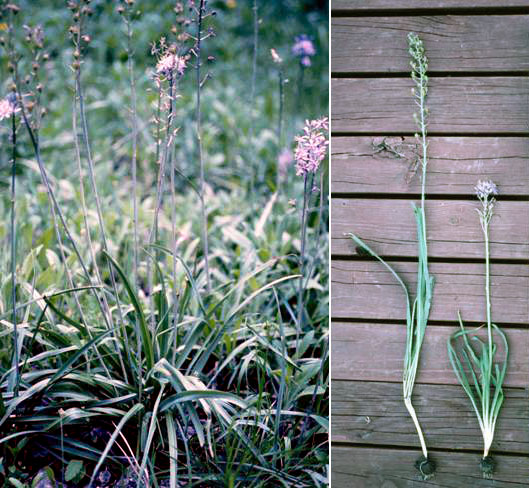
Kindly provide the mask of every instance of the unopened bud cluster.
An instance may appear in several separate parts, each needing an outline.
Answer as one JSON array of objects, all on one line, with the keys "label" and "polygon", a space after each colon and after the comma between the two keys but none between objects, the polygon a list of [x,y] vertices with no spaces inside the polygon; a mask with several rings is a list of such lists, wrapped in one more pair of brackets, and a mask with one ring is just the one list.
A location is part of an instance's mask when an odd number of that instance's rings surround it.
[{"label": "unopened bud cluster", "polygon": [[85,18],[93,15],[93,10],[89,5],[91,0],[70,0],[68,3],[68,7],[72,12],[72,17],[73,23],[68,30],[74,45],[72,68],[76,71],[80,70],[83,48],[86,47],[92,40],[89,35],[83,33],[83,22]]},{"label": "unopened bud cluster", "polygon": [[416,82],[418,88],[414,91],[414,95],[426,97],[427,93],[427,86],[428,78],[427,74],[428,64],[428,60],[426,56],[423,42],[415,33],[409,33],[408,38],[409,53],[411,57],[410,65],[412,69],[411,74],[412,79]]}]

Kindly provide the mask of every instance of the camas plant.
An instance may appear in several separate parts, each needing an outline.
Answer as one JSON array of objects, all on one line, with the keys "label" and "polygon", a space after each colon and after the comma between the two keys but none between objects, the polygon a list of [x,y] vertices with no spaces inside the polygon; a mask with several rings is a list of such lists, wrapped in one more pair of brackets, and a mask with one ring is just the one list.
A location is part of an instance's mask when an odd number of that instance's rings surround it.
[{"label": "camas plant", "polygon": [[[484,477],[491,478],[494,471],[495,461],[488,455],[493,440],[496,422],[504,399],[504,395],[502,387],[506,372],[508,357],[508,345],[506,335],[496,324],[492,323],[490,291],[489,225],[492,217],[495,200],[494,196],[498,194],[497,186],[491,181],[479,181],[475,189],[476,194],[482,205],[482,209],[477,209],[485,241],[485,272],[486,317],[487,341],[483,342],[477,335],[472,335],[484,325],[474,331],[467,331],[458,312],[460,330],[451,335],[448,341],[448,352],[451,364],[458,379],[469,398],[478,419],[484,442],[484,451],[480,466]],[[503,345],[503,359],[495,363],[495,358],[498,348],[494,340],[494,335],[499,336]]]},{"label": "camas plant", "polygon": [[296,175],[304,178],[304,191],[301,218],[300,274],[298,290],[297,315],[297,325],[298,337],[302,330],[304,309],[303,300],[305,284],[305,269],[306,235],[308,220],[308,207],[313,190],[314,176],[326,156],[328,143],[326,132],[329,130],[328,119],[325,117],[309,121],[307,119],[304,129],[304,134],[295,138],[297,144],[295,152],[296,168]]},{"label": "camas plant", "polygon": [[428,159],[427,124],[428,111],[426,107],[426,100],[428,89],[428,82],[427,71],[428,63],[422,40],[416,35],[411,32],[408,36],[409,53],[411,57],[412,78],[416,85],[413,91],[418,110],[414,117],[421,134],[415,134],[422,147],[422,186],[420,207],[413,205],[413,209],[417,226],[418,248],[418,271],[416,296],[412,304],[406,285],[393,268],[365,243],[354,234],[350,234],[353,240],[361,249],[377,259],[392,273],[404,290],[407,304],[406,311],[407,334],[403,373],[403,392],[404,402],[417,430],[423,454],[416,462],[416,466],[425,479],[432,476],[435,470],[435,463],[429,458],[425,441],[412,401],[412,395],[416,377],[420,354],[429,316],[434,284],[434,278],[430,275],[428,266],[425,209],[425,201],[426,175]]}]

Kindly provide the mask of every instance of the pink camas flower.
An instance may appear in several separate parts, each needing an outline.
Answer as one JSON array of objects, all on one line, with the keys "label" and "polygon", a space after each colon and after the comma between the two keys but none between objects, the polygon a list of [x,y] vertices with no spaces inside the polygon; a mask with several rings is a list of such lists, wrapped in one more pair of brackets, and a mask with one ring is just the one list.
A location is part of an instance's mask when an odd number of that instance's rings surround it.
[{"label": "pink camas flower", "polygon": [[174,71],[179,75],[183,75],[184,71],[187,66],[187,63],[185,58],[172,53],[167,53],[161,58],[157,64],[156,71],[165,75],[168,75]]},{"label": "pink camas flower", "polygon": [[6,99],[0,100],[0,120],[11,117],[13,114],[19,112],[20,110],[12,100],[8,98],[4,98]]},{"label": "pink camas flower", "polygon": [[326,135],[329,128],[328,123],[328,118],[324,118],[306,121],[304,129],[304,134],[295,138],[297,145],[295,150],[296,170],[296,175],[303,176],[310,172],[315,173],[318,169],[322,161],[325,159],[329,142]]}]

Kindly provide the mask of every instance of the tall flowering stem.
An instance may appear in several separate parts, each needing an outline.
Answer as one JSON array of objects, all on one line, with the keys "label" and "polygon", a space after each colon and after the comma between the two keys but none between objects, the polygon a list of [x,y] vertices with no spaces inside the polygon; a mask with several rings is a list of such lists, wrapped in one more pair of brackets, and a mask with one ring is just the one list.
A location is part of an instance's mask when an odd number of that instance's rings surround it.
[{"label": "tall flowering stem", "polygon": [[15,214],[16,192],[16,129],[15,112],[14,109],[11,116],[12,122],[11,134],[12,148],[12,180],[11,185],[12,189],[11,198],[11,262],[12,284],[12,317],[14,332],[14,351],[15,373],[15,388],[14,392],[15,396],[18,395],[19,377],[18,334],[16,312],[16,233]]},{"label": "tall flowering stem", "polygon": [[300,276],[298,290],[297,313],[297,335],[298,339],[302,329],[304,302],[303,304],[304,289],[306,234],[307,227],[308,207],[312,190],[314,175],[317,172],[327,153],[328,142],[326,133],[329,129],[327,118],[306,121],[303,135],[299,136],[295,138],[297,145],[295,150],[296,172],[296,176],[303,176],[304,180],[304,191],[303,204],[301,216],[301,236],[300,259]]},{"label": "tall flowering stem", "polygon": [[420,353],[426,329],[430,311],[434,285],[434,277],[429,274],[427,250],[425,204],[426,177],[428,158],[427,126],[428,110],[425,105],[428,91],[428,79],[427,74],[428,62],[422,40],[416,35],[411,32],[408,36],[408,44],[412,70],[411,76],[416,85],[412,90],[418,110],[414,117],[420,134],[415,134],[422,147],[422,180],[421,203],[420,207],[413,206],[417,228],[418,248],[418,272],[416,296],[412,304],[407,287],[393,268],[365,243],[354,234],[350,234],[353,240],[359,247],[378,260],[391,272],[403,289],[406,297],[406,345],[403,369],[403,395],[404,403],[415,425],[421,446],[422,455],[417,461],[415,465],[425,480],[429,478],[435,473],[435,464],[429,457],[423,433],[416,412],[412,403],[412,395],[418,368]]},{"label": "tall flowering stem", "polygon": [[251,135],[250,139],[253,139],[254,131],[254,118],[255,102],[256,86],[257,66],[258,44],[259,32],[259,28],[258,7],[257,0],[253,0],[253,5],[252,9],[253,15],[253,43],[252,64],[251,87],[250,99],[252,112],[251,116],[250,135]]},{"label": "tall flowering stem", "polygon": [[11,176],[11,227],[10,231],[11,249],[11,277],[13,340],[13,360],[15,369],[14,396],[18,395],[20,373],[19,368],[18,329],[16,311],[16,215],[15,205],[16,201],[16,123],[15,114],[18,110],[16,107],[16,94],[11,94],[4,100],[0,102],[0,118],[11,117],[11,130],[12,158],[11,165],[12,169]]},{"label": "tall flowering stem", "polygon": [[[132,177],[133,193],[132,197],[133,201],[133,238],[134,244],[133,248],[134,276],[136,288],[139,286],[139,278],[138,274],[139,260],[138,214],[137,177],[137,154],[138,132],[137,107],[136,81],[134,74],[134,59],[132,23],[131,12],[133,6],[129,4],[124,17],[127,31],[127,60],[129,75],[131,94],[132,149],[131,167]],[[141,349],[138,345],[138,350]]]},{"label": "tall flowering stem", "polygon": [[[85,19],[93,14],[90,6],[73,2],[71,6],[74,23],[69,30],[74,47],[72,68],[74,73],[74,86],[73,122],[74,138],[78,138],[77,121],[77,114],[81,122],[80,133],[85,148],[89,179],[96,206],[96,213],[101,236],[103,250],[109,255],[109,249],[102,208],[96,181],[94,165],[85,108],[81,68],[83,63],[82,52],[91,41],[91,37],[83,32]],[[129,362],[131,362],[131,351],[121,302],[118,293],[115,272],[109,260],[108,267],[112,288],[115,298],[120,322],[123,341]],[[112,315],[106,296],[103,293],[102,298],[108,317],[108,323],[113,329],[114,325]],[[115,349],[121,366],[124,378],[129,379],[121,353],[116,344]],[[84,185],[82,170],[80,166],[80,153],[76,143],[76,148],[80,173],[80,186]],[[94,268],[100,285],[103,283],[102,278],[93,255]],[[90,231],[86,223],[87,236]]]},{"label": "tall flowering stem", "polygon": [[16,196],[16,113],[20,111],[17,98],[16,89],[16,72],[17,60],[14,49],[13,42],[13,17],[19,12],[19,7],[13,4],[9,4],[4,7],[8,12],[9,19],[8,26],[8,36],[7,47],[10,63],[10,70],[13,74],[13,84],[15,92],[11,93],[4,99],[0,101],[0,121],[6,119],[10,119],[11,123],[11,132],[10,136],[12,153],[11,154],[11,184],[10,207],[11,218],[10,227],[11,292],[12,306],[13,346],[14,380],[12,384],[14,396],[18,395],[20,379],[18,333],[18,328],[16,310],[16,287],[17,283],[16,276]]},{"label": "tall flowering stem", "polygon": [[208,220],[207,209],[205,203],[205,171],[202,146],[201,111],[201,90],[203,82],[201,78],[201,59],[202,29],[204,17],[206,13],[205,0],[200,0],[197,15],[197,29],[195,51],[197,60],[196,69],[197,98],[196,113],[196,131],[198,144],[198,148],[200,171],[200,197],[202,230],[202,239],[207,289],[209,293],[211,290],[211,282],[209,270],[209,255],[208,232]]},{"label": "tall flowering stem", "polygon": [[429,476],[421,468],[421,463],[427,462],[428,456],[425,441],[411,399],[416,376],[420,353],[429,315],[434,283],[434,278],[429,275],[428,264],[425,207],[425,195],[428,158],[427,125],[428,110],[425,105],[428,91],[428,78],[427,74],[428,62],[422,40],[415,33],[409,33],[408,38],[409,53],[411,58],[411,76],[416,85],[414,92],[415,101],[418,107],[418,113],[414,113],[414,118],[420,132],[419,137],[422,147],[422,167],[421,200],[420,208],[414,207],[418,233],[419,255],[417,291],[414,305],[415,319],[407,330],[407,343],[404,368],[403,385],[404,402],[415,424],[420,439],[424,460],[420,460],[418,464],[419,469],[424,475]]},{"label": "tall flowering stem", "polygon": [[[476,335],[469,336],[476,331],[466,331],[459,313],[460,330],[451,335],[448,341],[448,353],[455,374],[470,400],[477,417],[484,441],[484,450],[480,465],[484,478],[491,478],[495,468],[495,461],[488,455],[493,441],[496,422],[504,399],[504,395],[502,387],[506,372],[509,348],[506,336],[496,324],[492,323],[490,292],[490,251],[489,228],[498,191],[496,185],[491,181],[479,181],[475,188],[476,194],[481,203],[481,208],[477,209],[484,237],[486,262],[485,263],[486,278],[485,289],[486,300],[487,340],[486,344]],[[494,334],[499,336],[503,345],[503,360],[495,362],[495,356],[498,349],[494,341]]]},{"label": "tall flowering stem", "polygon": [[[122,12],[127,34],[127,64],[129,75],[131,102],[132,147],[131,163],[132,185],[133,217],[133,267],[134,283],[137,292],[140,286],[139,279],[139,240],[137,176],[137,154],[138,134],[137,103],[136,82],[134,72],[133,26],[132,23],[132,11],[134,7],[134,2],[126,2],[126,8]],[[136,346],[136,359],[138,366],[138,401],[141,402],[143,393],[143,371],[141,367],[142,359],[141,334],[139,322],[136,317],[135,322]]]},{"label": "tall flowering stem", "polygon": [[296,37],[293,45],[292,46],[292,54],[299,59],[298,91],[297,102],[297,108],[296,113],[298,113],[301,106],[301,102],[303,91],[304,70],[312,65],[311,58],[316,54],[316,50],[312,40],[307,34],[303,34]]},{"label": "tall flowering stem", "polygon": [[279,107],[277,131],[278,163],[276,169],[276,189],[279,190],[281,179],[281,168],[279,162],[279,157],[281,149],[283,146],[283,123],[284,101],[284,78],[282,66],[283,61],[275,49],[271,48],[272,61],[277,65],[278,69],[279,102]]},{"label": "tall flowering stem", "polygon": [[[178,97],[178,89],[180,81],[185,73],[189,56],[184,54],[184,43],[188,36],[179,35],[176,42],[168,43],[165,37],[160,38],[159,43],[153,45],[151,53],[157,57],[156,70],[154,79],[158,92],[158,96],[156,120],[156,161],[159,167],[157,176],[156,191],[156,203],[154,217],[149,234],[148,241],[150,246],[157,245],[159,228],[159,214],[162,207],[167,167],[170,165],[171,217],[171,225],[173,260],[172,266],[173,282],[172,292],[173,300],[173,314],[176,320],[178,305],[178,300],[176,272],[176,195],[174,174],[176,170],[174,158],[174,141],[177,130],[174,126],[175,120],[175,102]],[[152,265],[159,260],[159,249],[155,246],[154,258],[147,261],[147,271],[149,294],[150,309],[155,310],[154,297],[154,283],[156,272]],[[178,14],[182,13],[184,9],[183,4],[177,2],[174,10],[177,15],[177,23],[184,23],[185,20],[178,21]],[[151,330],[156,330],[156,320],[154,312],[150,317]],[[175,345],[177,340],[177,332],[175,328],[174,333]],[[177,31],[176,23],[172,28],[173,33]],[[162,128],[165,135],[161,138]],[[165,117],[162,122],[162,112]]]}]

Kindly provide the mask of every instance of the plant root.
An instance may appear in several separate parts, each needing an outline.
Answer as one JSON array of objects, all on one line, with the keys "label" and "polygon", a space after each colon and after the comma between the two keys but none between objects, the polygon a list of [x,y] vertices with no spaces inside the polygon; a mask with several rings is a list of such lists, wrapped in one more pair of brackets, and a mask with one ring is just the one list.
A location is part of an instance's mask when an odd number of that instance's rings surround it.
[{"label": "plant root", "polygon": [[432,478],[435,474],[436,466],[435,462],[430,458],[422,455],[416,460],[415,465],[416,469],[421,473],[423,480],[428,480]]},{"label": "plant root", "polygon": [[496,465],[496,461],[490,456],[487,456],[482,458],[480,462],[480,466],[483,476],[483,478],[488,479],[492,479],[492,477],[494,473]]}]

